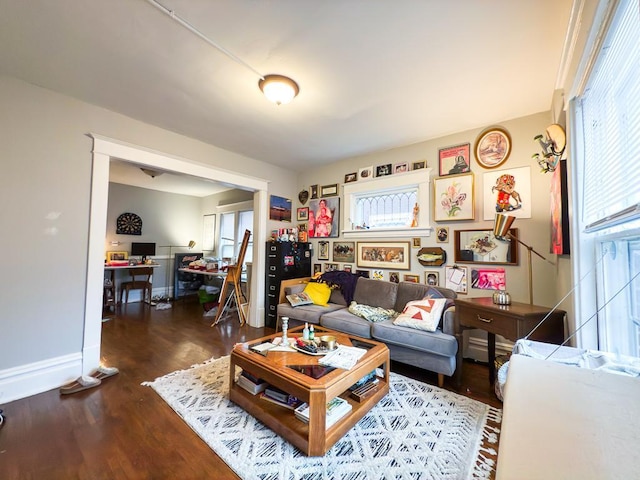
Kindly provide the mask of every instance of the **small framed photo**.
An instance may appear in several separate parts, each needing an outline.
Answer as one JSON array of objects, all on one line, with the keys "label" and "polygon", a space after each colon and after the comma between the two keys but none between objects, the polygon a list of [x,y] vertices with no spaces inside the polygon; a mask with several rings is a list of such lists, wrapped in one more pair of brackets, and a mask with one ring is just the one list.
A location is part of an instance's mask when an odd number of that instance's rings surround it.
[{"label": "small framed photo", "polygon": [[325,263],[325,272],[329,272],[338,270],[339,268],[338,264],[336,263]]},{"label": "small framed photo", "polygon": [[329,241],[319,241],[318,244],[318,260],[329,260]]},{"label": "small framed photo", "polygon": [[403,162],[405,163],[398,163],[393,166],[393,174],[402,173],[409,171],[408,162]]},{"label": "small framed photo", "polygon": [[128,252],[124,251],[109,251],[111,252],[107,252],[107,262],[128,260]]},{"label": "small framed photo", "polygon": [[353,268],[351,264],[344,264],[343,267],[343,271],[350,273],[352,272],[352,268]]},{"label": "small framed photo", "polygon": [[392,164],[388,164],[380,165],[376,167],[376,177],[386,176],[391,174],[392,172]]},{"label": "small framed photo", "polygon": [[384,274],[383,270],[374,270],[373,269],[371,278],[375,280],[384,280]]},{"label": "small framed photo", "polygon": [[360,168],[358,172],[358,178],[361,180],[365,180],[373,178],[373,167],[371,166],[367,166],[369,167]]},{"label": "small framed photo", "polygon": [[439,176],[444,176],[448,175],[466,173],[470,171],[470,143],[463,144],[439,149]]},{"label": "small framed photo", "polygon": [[420,275],[406,274],[403,276],[403,280],[406,282],[416,283],[420,283]]},{"label": "small framed photo", "polygon": [[370,271],[368,270],[363,270],[357,269],[356,272],[357,275],[366,278],[370,278]]},{"label": "small framed photo", "polygon": [[307,207],[300,207],[302,208],[297,208],[297,220],[300,221],[307,221],[309,217],[309,208]]},{"label": "small framed photo", "polygon": [[431,286],[439,286],[439,272],[437,271],[428,271],[428,270],[424,272],[425,278],[425,284]]},{"label": "small framed photo", "polygon": [[417,162],[413,162],[412,166],[412,170],[424,169],[426,166],[426,162],[424,161],[421,161]]},{"label": "small framed photo", "polygon": [[421,246],[421,238],[419,237],[413,237],[412,240],[412,247],[415,248],[420,248]]},{"label": "small framed photo", "polygon": [[322,197],[326,197],[337,196],[338,194],[338,185],[336,184],[333,184],[329,185],[325,185],[321,187],[320,196]]},{"label": "small framed photo", "polygon": [[310,194],[310,199],[317,199],[318,197],[318,186],[317,184],[315,185],[311,185],[309,190]]},{"label": "small framed photo", "polygon": [[345,174],[344,183],[349,183],[357,181],[358,177],[358,173],[356,172]]},{"label": "small framed photo", "polygon": [[436,230],[436,242],[439,243],[448,243],[449,241],[449,228],[447,227],[438,227]]},{"label": "small framed photo", "polygon": [[399,272],[389,272],[389,281],[395,283],[399,283],[400,279],[400,275]]},{"label": "small framed photo", "polygon": [[315,275],[319,273],[322,273],[322,264],[318,263],[314,263],[313,266],[313,274]]}]

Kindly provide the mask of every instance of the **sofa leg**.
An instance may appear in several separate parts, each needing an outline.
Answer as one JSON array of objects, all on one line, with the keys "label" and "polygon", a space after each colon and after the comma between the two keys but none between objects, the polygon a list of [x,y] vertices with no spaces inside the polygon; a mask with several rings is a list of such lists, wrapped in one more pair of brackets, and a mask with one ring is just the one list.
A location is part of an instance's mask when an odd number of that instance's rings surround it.
[{"label": "sofa leg", "polygon": [[438,387],[443,388],[444,384],[444,375],[442,374],[438,374]]}]

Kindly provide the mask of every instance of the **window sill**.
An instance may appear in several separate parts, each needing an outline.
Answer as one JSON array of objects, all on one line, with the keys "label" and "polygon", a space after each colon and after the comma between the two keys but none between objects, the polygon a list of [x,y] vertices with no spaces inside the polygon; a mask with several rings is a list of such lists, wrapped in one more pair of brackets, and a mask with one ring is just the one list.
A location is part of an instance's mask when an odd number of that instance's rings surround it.
[{"label": "window sill", "polygon": [[341,235],[345,238],[368,238],[381,237],[385,238],[394,237],[426,237],[430,236],[433,229],[432,227],[415,227],[411,228],[405,227],[399,227],[397,228],[360,229],[352,230],[344,230]]}]

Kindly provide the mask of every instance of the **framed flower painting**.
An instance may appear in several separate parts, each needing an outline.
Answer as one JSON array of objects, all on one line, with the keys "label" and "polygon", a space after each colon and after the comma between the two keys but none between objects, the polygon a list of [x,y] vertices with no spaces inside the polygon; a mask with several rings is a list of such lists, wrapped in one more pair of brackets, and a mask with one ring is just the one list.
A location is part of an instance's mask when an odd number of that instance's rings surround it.
[{"label": "framed flower painting", "polygon": [[474,200],[474,176],[472,172],[467,174],[451,175],[434,179],[434,220],[442,222],[446,221],[467,220],[473,220],[475,215]]}]

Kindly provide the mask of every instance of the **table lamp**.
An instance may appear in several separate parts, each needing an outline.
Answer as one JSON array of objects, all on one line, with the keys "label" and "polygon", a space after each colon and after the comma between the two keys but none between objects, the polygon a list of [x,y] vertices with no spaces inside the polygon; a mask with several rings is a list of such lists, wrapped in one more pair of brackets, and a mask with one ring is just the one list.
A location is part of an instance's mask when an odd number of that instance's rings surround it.
[{"label": "table lamp", "polygon": [[528,257],[528,277],[529,299],[529,303],[533,306],[533,293],[532,270],[532,253],[536,254],[539,257],[552,265],[556,265],[547,259],[542,255],[531,247],[509,232],[509,230],[516,218],[516,217],[498,213],[495,216],[493,234],[497,240],[506,241],[510,239],[513,239],[527,248]]}]

